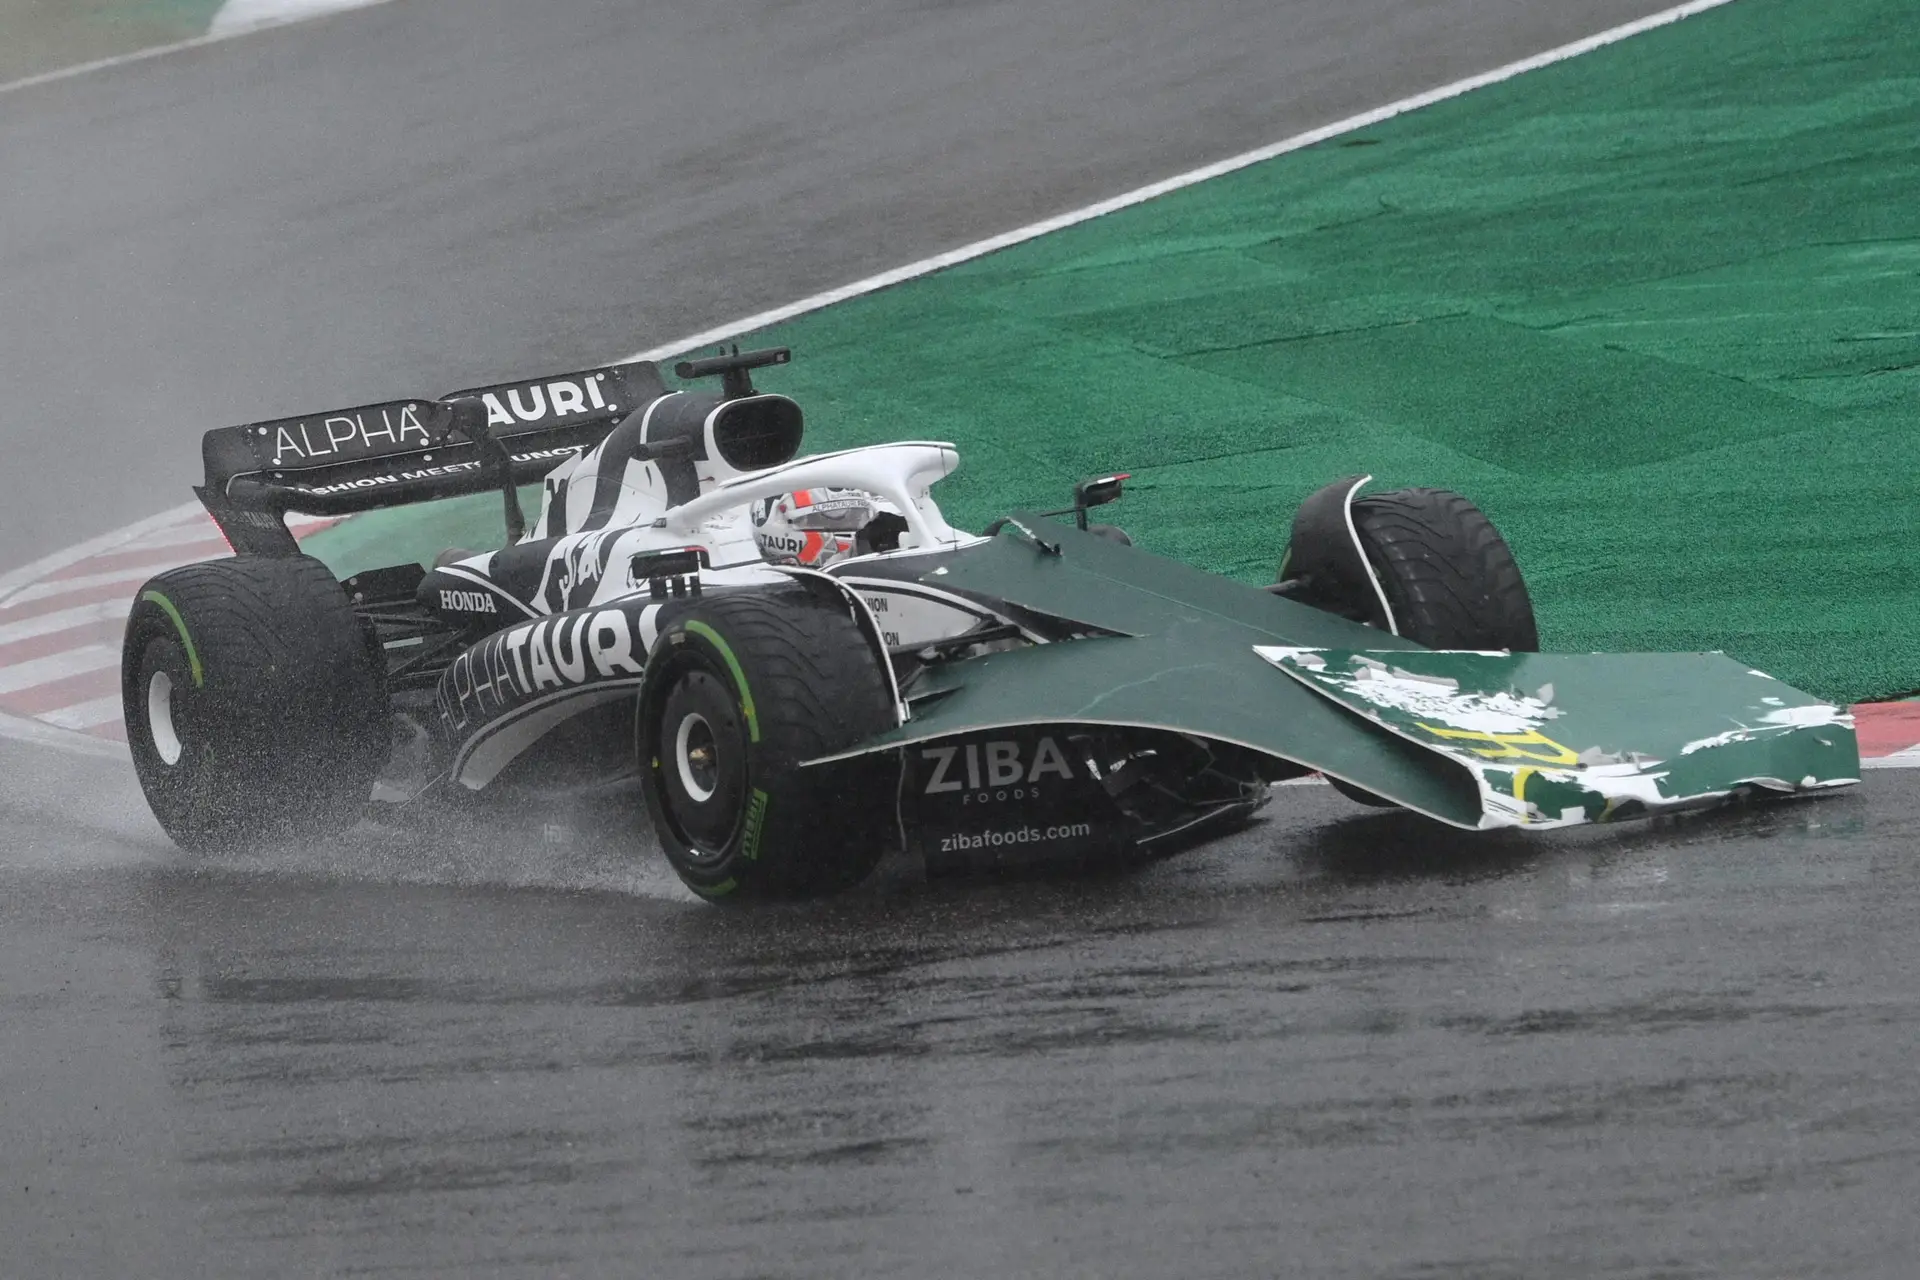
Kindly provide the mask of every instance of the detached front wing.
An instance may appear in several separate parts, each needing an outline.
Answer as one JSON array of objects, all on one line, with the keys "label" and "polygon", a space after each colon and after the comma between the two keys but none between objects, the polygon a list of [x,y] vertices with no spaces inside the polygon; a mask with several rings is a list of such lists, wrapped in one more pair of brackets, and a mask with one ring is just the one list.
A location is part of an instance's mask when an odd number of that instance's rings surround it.
[{"label": "detached front wing", "polygon": [[1747,793],[1807,794],[1857,783],[1860,756],[1851,718],[1846,712],[1720,654],[1533,654],[1427,651],[1378,652],[1260,645],[1259,656],[1306,687],[1366,721],[1455,764],[1472,778],[1479,796],[1478,827],[1549,828],[1707,806]]}]

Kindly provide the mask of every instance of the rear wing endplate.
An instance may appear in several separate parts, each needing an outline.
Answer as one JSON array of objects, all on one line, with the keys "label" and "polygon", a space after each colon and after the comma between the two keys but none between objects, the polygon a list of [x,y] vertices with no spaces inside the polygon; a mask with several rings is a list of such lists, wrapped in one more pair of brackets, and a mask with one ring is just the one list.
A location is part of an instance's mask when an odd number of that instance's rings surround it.
[{"label": "rear wing endplate", "polygon": [[640,361],[549,377],[458,391],[438,398],[391,401],[299,417],[210,430],[202,437],[206,483],[194,490],[236,551],[285,556],[297,550],[283,519],[290,510],[321,516],[350,514],[500,488],[503,479],[474,442],[449,433],[452,401],[472,397],[486,405],[489,435],[504,448],[514,485],[534,482],[565,459],[600,442],[621,420],[668,392],[655,363]]}]

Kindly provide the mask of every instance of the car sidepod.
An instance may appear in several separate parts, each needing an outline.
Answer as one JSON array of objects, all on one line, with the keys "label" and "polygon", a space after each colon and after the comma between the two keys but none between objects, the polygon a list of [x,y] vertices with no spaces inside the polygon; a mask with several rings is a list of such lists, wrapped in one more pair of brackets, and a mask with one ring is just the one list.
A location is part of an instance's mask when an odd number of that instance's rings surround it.
[{"label": "car sidepod", "polygon": [[655,599],[642,595],[523,622],[491,634],[458,655],[441,676],[436,696],[441,733],[450,753],[450,776],[465,788],[477,791],[492,782],[506,767],[563,722],[599,707],[633,700],[644,676],[648,651],[671,613],[697,594]]}]

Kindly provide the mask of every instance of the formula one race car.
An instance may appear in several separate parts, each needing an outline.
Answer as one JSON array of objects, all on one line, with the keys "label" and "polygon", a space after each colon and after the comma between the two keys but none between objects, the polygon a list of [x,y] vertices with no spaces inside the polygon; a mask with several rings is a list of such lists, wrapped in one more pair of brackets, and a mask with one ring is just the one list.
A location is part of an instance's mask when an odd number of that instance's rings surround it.
[{"label": "formula one race car", "polygon": [[[676,366],[682,379],[722,378],[720,390],[670,390],[649,362],[208,432],[201,497],[238,556],[160,574],[139,591],[122,664],[126,719],[138,777],[163,828],[189,850],[333,834],[372,812],[407,813],[484,794],[639,785],[660,844],[681,880],[707,899],[795,898],[852,885],[903,844],[935,869],[974,869],[1030,860],[1117,858],[1183,843],[1243,820],[1270,799],[1270,784],[1316,772],[1362,803],[1402,806],[1461,828],[1545,828],[1703,805],[1750,792],[1811,793],[1858,780],[1857,742],[1843,712],[1720,655],[1540,655],[1529,596],[1505,541],[1462,496],[1428,488],[1359,496],[1366,477],[1337,480],[1301,504],[1276,583],[1252,587],[1154,556],[1087,515],[1121,494],[1123,474],[1084,482],[1063,511],[1008,514],[977,535],[950,527],[929,492],[960,460],[948,443],[900,442],[801,458],[802,411],[791,399],[754,390],[750,371],[788,356],[737,351]],[[336,578],[294,545],[285,514],[340,515],[493,488],[504,496],[506,546]],[[528,530],[516,487],[544,478],[544,502]]]}]

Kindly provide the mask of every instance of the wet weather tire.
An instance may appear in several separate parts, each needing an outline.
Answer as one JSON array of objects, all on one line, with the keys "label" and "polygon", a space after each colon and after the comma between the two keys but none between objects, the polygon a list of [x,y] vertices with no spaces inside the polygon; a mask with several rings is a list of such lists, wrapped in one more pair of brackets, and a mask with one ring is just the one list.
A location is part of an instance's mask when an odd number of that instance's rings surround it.
[{"label": "wet weather tire", "polygon": [[893,696],[886,672],[844,599],[796,587],[707,597],[664,627],[653,649],[641,695],[638,748],[646,802],[664,852],[681,881],[709,901],[800,899],[844,889],[864,879],[884,853],[897,845],[898,761],[891,752],[805,768],[802,762],[833,754],[895,726]]},{"label": "wet weather tire", "polygon": [[148,581],[136,596],[123,643],[122,695],[129,745],[141,786],[160,825],[178,845],[193,852],[268,842],[315,839],[336,833],[359,819],[388,748],[388,712],[381,671],[341,587],[322,564],[308,557],[242,557],[171,570]]},{"label": "wet weather tire", "polygon": [[1352,506],[1353,524],[1395,616],[1398,633],[1432,649],[1504,649],[1532,653],[1540,647],[1528,590],[1509,547],[1488,518],[1463,495],[1442,489],[1408,488],[1360,498]]}]

